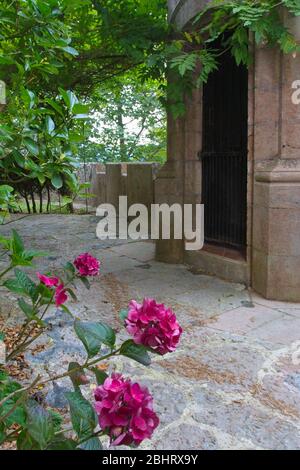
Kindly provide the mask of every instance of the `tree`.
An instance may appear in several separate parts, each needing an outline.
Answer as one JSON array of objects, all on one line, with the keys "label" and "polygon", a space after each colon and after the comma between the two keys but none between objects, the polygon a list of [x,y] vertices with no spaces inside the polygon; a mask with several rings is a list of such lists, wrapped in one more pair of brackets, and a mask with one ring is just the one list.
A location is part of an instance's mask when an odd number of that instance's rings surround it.
[{"label": "tree", "polygon": [[101,87],[92,96],[94,102],[90,105],[93,109],[90,130],[89,140],[80,146],[79,157],[86,161],[128,161],[132,160],[164,162],[166,154],[166,120],[165,111],[159,99],[160,95],[155,81],[142,84],[138,81],[136,74],[131,73],[120,79],[110,80],[106,85]]},{"label": "tree", "polygon": [[0,133],[0,164],[1,172],[0,183],[9,184],[25,198],[28,210],[37,211],[34,193],[40,194],[40,210],[42,210],[42,193],[45,189],[49,193],[50,188],[59,190],[64,194],[79,189],[74,173],[73,156],[76,142],[80,137],[81,126],[77,120],[84,118],[87,112],[87,107],[80,104],[74,93],[61,88],[53,90],[51,81],[54,75],[59,75],[66,62],[77,55],[77,51],[71,47],[70,26],[63,21],[63,7],[65,2],[50,0],[46,2],[38,0],[19,1],[9,2],[5,0],[0,7],[1,42],[0,47],[0,75],[7,85],[7,105],[1,114]]}]

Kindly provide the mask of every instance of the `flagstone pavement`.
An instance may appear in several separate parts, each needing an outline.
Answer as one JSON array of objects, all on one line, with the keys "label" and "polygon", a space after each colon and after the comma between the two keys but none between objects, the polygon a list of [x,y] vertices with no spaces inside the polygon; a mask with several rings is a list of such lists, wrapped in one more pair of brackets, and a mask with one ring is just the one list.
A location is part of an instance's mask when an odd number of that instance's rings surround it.
[{"label": "flagstone pavement", "polygon": [[[13,227],[23,236],[28,247],[47,251],[48,255],[37,262],[37,270],[58,272],[65,260],[71,260],[82,252],[89,251],[102,261],[101,276],[93,280],[90,292],[80,285],[78,292],[78,301],[70,304],[70,309],[83,320],[105,321],[119,330],[122,338],[127,338],[117,313],[132,299],[141,300],[145,297],[152,297],[173,308],[184,330],[180,346],[176,352],[163,358],[156,356],[150,368],[146,368],[126,359],[115,359],[112,367],[148,386],[155,399],[155,408],[160,417],[160,426],[151,440],[141,446],[145,449],[173,450],[190,449],[300,449],[300,304],[267,301],[242,285],[232,284],[216,278],[190,272],[187,266],[163,264],[155,261],[155,244],[146,241],[128,242],[119,240],[101,241],[96,238],[97,217],[93,215],[42,215],[23,218],[0,228],[0,235],[7,235]],[[47,376],[66,369],[69,362],[86,357],[81,344],[74,336],[70,318],[61,312],[53,310],[48,314],[49,331],[43,340],[47,344],[44,351],[26,356],[35,374],[39,371]],[[45,400],[50,406],[67,407],[63,392],[70,387],[68,379],[56,382],[54,387],[46,392]],[[16,321],[17,313],[11,310],[11,299],[1,290],[0,315],[11,315],[9,321]]]}]

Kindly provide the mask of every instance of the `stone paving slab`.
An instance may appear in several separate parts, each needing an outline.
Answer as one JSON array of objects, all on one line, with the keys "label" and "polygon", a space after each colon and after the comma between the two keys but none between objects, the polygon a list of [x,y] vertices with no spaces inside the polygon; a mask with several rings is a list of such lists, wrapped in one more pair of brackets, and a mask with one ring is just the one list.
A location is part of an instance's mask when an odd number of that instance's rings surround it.
[{"label": "stone paving slab", "polygon": [[[102,261],[102,275],[94,280],[90,292],[79,286],[78,303],[71,303],[70,308],[80,319],[101,320],[110,323],[127,338],[117,314],[132,299],[140,300],[148,295],[172,307],[184,329],[184,334],[179,348],[175,353],[164,358],[155,357],[151,368],[145,368],[131,361],[118,358],[113,361],[112,367],[148,386],[154,396],[161,423],[152,440],[144,443],[142,447],[148,449],[300,449],[300,304],[268,301],[238,285],[207,276],[194,274],[184,266],[168,265],[154,261],[154,245],[148,242],[100,241],[96,237],[97,216],[67,216],[46,215],[28,217],[0,228],[0,234],[8,234],[11,228],[16,228],[32,248],[45,250],[50,254],[38,263],[37,268],[44,271],[58,271],[66,258],[71,260],[82,251],[90,251]],[[34,355],[26,355],[33,369],[44,374],[66,370],[67,362],[81,360],[86,356],[81,343],[75,338],[70,320],[62,312],[51,310],[46,318],[52,329],[46,338],[47,350]],[[64,392],[71,387],[68,380],[61,380],[49,391],[45,399],[49,404],[63,409],[66,405]],[[6,314],[10,300],[1,292],[0,313]],[[87,396],[91,396],[91,391],[87,390]]]}]

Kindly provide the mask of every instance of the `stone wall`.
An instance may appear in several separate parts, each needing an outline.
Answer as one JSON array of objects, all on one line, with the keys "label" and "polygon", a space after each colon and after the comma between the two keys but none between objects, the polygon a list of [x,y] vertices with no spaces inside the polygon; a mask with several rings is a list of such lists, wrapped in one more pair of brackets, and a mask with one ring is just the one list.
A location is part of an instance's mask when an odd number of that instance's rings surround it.
[{"label": "stone wall", "polygon": [[81,167],[78,174],[81,182],[90,182],[91,186],[88,192],[96,196],[89,200],[89,206],[96,208],[101,204],[107,203],[114,205],[117,209],[119,200],[119,196],[128,196],[128,206],[137,203],[146,205],[148,207],[154,203],[154,180],[159,169],[160,165],[156,163],[118,163],[104,164],[92,163]]}]

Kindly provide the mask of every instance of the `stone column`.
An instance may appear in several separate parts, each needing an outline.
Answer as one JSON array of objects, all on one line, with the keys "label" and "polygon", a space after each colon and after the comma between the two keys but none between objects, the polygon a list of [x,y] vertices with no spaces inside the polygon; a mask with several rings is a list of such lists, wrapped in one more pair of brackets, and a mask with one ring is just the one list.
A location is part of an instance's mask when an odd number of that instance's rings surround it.
[{"label": "stone column", "polygon": [[[162,204],[166,203],[169,205],[176,203],[183,204],[183,190],[184,186],[183,179],[183,165],[185,150],[184,118],[174,119],[171,114],[168,117],[168,141],[167,150],[168,160],[158,174],[155,184],[155,204]],[[169,263],[179,263],[183,261],[184,251],[183,249],[184,245],[183,240],[158,240],[156,244],[156,260]]]},{"label": "stone column", "polygon": [[261,49],[256,51],[255,66],[255,83],[254,140],[254,162],[253,231],[252,284],[255,290],[270,299],[300,302],[300,106],[292,102],[293,84],[296,80],[300,80],[300,54],[295,56],[282,54],[277,50]]}]

